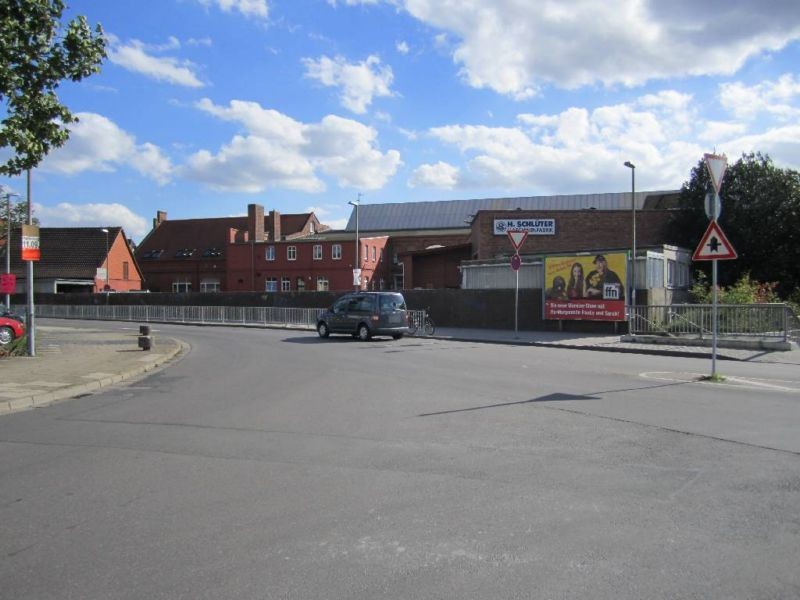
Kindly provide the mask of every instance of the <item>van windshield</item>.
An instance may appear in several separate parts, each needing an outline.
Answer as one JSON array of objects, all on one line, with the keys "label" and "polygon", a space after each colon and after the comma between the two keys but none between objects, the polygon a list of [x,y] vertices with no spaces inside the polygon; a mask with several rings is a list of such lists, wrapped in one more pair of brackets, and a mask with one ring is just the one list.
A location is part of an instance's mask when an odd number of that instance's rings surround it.
[{"label": "van windshield", "polygon": [[398,293],[399,294],[382,294],[380,297],[380,312],[385,314],[393,312],[397,310],[406,310],[405,301],[403,295]]}]

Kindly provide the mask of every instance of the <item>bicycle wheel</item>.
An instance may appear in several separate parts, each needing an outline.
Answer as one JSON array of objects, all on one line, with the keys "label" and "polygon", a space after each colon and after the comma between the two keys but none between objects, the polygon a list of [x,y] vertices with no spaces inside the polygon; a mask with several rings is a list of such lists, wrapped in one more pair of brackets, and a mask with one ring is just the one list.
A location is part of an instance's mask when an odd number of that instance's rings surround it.
[{"label": "bicycle wheel", "polygon": [[425,320],[424,326],[424,330],[425,334],[429,336],[434,334],[435,330],[435,325],[431,317],[427,316]]},{"label": "bicycle wheel", "polygon": [[409,315],[408,319],[409,335],[415,335],[417,331],[418,327],[418,326],[413,316],[414,315]]}]

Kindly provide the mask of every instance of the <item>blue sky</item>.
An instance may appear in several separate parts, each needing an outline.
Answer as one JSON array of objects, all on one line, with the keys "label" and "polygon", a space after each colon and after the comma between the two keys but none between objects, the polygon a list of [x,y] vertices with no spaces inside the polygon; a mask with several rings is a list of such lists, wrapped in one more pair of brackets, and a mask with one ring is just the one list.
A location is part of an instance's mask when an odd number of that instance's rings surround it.
[{"label": "blue sky", "polygon": [[[59,96],[80,119],[66,145],[47,158],[33,174],[33,207],[43,226],[121,226],[137,241],[148,232],[157,209],[175,219],[245,214],[248,202],[286,213],[316,211],[323,223],[342,228],[359,193],[364,203],[626,191],[631,183],[625,160],[635,162],[637,189],[678,189],[705,152],[725,152],[733,162],[744,152],[767,152],[779,167],[800,168],[800,2],[790,1],[737,0],[699,3],[686,0],[579,0],[571,2],[515,0],[71,0],[67,16],[85,15],[91,24],[101,23],[109,38],[109,56],[98,75],[60,87]],[[0,180],[5,187],[24,193],[23,179]]]}]

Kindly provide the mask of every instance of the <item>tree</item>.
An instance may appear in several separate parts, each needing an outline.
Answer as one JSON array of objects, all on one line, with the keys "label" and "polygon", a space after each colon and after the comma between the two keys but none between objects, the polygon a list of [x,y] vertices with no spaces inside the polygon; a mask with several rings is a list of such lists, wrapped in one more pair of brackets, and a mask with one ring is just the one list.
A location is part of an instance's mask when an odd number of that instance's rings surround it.
[{"label": "tree", "polygon": [[[719,224],[738,254],[738,260],[718,261],[719,285],[731,285],[748,273],[754,280],[764,282],[779,281],[779,294],[786,298],[800,283],[800,261],[796,252],[800,244],[800,173],[794,170],[776,168],[769,157],[751,153],[745,155],[726,170],[720,192],[722,208]],[[690,180],[682,186],[680,198],[681,211],[676,212],[670,223],[671,239],[678,244],[694,250],[709,223],[704,211],[704,197],[710,186],[710,180],[704,162],[700,161],[692,171]],[[709,273],[710,261],[694,265]]]},{"label": "tree", "polygon": [[63,29],[61,21],[64,5],[63,0],[0,0],[0,99],[3,103],[6,115],[0,129],[0,147],[12,149],[12,157],[0,166],[0,174],[14,176],[36,167],[52,149],[62,146],[69,137],[68,125],[78,119],[61,103],[55,91],[64,80],[78,81],[98,71],[105,54],[106,42],[100,25],[91,30],[85,18],[81,16],[74,19]]},{"label": "tree", "polygon": [[[27,223],[27,202],[19,202],[15,203],[11,201],[11,211],[10,211],[12,227],[15,228]],[[0,231],[0,237],[4,237],[6,232],[5,222],[8,217],[7,212],[7,203],[5,199],[4,194],[0,194],[0,224],[3,224]],[[39,221],[36,217],[33,217],[33,224],[38,225]]]}]

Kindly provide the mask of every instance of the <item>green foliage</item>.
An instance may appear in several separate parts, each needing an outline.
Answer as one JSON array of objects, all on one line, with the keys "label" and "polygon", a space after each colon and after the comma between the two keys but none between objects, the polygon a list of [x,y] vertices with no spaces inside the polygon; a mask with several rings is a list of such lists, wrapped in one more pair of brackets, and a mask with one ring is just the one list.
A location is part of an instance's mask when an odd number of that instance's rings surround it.
[{"label": "green foliage", "polygon": [[[800,173],[790,169],[780,169],[774,166],[770,158],[759,154],[748,154],[727,168],[721,189],[722,209],[719,224],[738,253],[738,259],[718,262],[720,284],[730,286],[747,274],[760,281],[780,281],[778,288],[785,297],[800,284],[800,261],[797,257],[797,249],[800,245]],[[680,202],[682,210],[675,213],[670,224],[670,241],[684,247],[694,250],[708,225],[708,219],[704,212],[704,197],[710,186],[710,180],[704,162],[700,161],[692,171],[690,180],[682,186]],[[709,275],[711,266],[710,261],[696,265]]]},{"label": "green foliage", "polygon": [[[733,284],[727,287],[718,287],[718,303],[723,304],[740,304],[769,303],[781,301],[776,292],[777,282],[771,282],[765,283],[756,281],[751,278],[749,273],[745,273],[742,277]],[[712,301],[712,292],[711,285],[705,273],[698,271],[693,285],[690,290],[691,297],[697,303],[709,305]]]},{"label": "green foliage", "polygon": [[[23,224],[27,224],[27,202],[20,202],[16,203],[12,202],[10,211],[12,227],[18,227]],[[0,221],[3,225],[2,229],[0,232],[0,238],[5,237],[6,231],[5,222],[8,216],[7,204],[3,196],[0,200]],[[39,225],[39,220],[35,217],[33,219],[33,224]]]},{"label": "green foliage", "polygon": [[99,24],[92,31],[84,17],[77,17],[62,28],[61,19],[64,8],[63,0],[0,0],[0,98],[6,111],[0,130],[0,148],[10,148],[12,156],[4,164],[0,164],[0,174],[14,176],[37,166],[52,149],[62,146],[70,136],[67,126],[77,120],[67,108],[59,102],[56,90],[63,80],[79,81],[98,71],[104,57],[106,42]]},{"label": "green foliage", "polygon": [[0,347],[0,358],[15,356],[28,356],[27,345],[27,334],[14,340],[4,347]]}]

